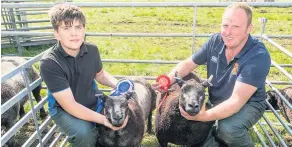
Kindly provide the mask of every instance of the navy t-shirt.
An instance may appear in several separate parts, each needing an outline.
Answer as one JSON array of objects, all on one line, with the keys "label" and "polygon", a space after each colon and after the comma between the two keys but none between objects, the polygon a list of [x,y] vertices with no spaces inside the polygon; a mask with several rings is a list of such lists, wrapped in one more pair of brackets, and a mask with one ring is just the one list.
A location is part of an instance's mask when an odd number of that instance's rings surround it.
[{"label": "navy t-shirt", "polygon": [[226,59],[225,52],[226,49],[220,33],[216,33],[218,34],[213,34],[210,38],[197,52],[192,55],[192,59],[195,64],[199,65],[206,64],[207,66],[207,76],[213,75],[213,78],[211,82],[213,86],[209,88],[209,99],[212,103],[216,105],[227,99],[231,96],[236,80],[253,86],[257,88],[256,92],[252,95],[249,101],[261,101],[265,99],[265,80],[270,68],[271,62],[270,56],[268,51],[263,43],[257,39],[249,35],[248,39],[246,43],[243,48],[235,58],[228,63]]}]

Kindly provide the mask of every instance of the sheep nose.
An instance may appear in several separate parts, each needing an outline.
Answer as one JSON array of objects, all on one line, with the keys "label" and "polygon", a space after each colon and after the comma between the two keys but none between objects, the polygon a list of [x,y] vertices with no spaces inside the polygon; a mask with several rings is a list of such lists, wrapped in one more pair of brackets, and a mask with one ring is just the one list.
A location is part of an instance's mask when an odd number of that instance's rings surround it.
[{"label": "sheep nose", "polygon": [[188,104],[188,108],[189,107],[194,109],[199,108],[199,105],[197,104]]},{"label": "sheep nose", "polygon": [[115,115],[114,118],[114,119],[118,121],[122,119],[122,115],[119,113]]}]

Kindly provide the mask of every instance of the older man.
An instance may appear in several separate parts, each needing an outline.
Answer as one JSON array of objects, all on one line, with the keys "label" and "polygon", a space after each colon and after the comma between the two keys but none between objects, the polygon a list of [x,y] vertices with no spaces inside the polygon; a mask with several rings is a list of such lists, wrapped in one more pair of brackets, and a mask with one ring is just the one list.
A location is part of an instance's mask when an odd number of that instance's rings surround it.
[{"label": "older man", "polygon": [[[263,43],[250,35],[252,28],[252,9],[245,3],[233,3],[226,8],[222,19],[221,33],[212,35],[208,41],[195,53],[187,59],[179,63],[168,75],[173,83],[176,70],[179,76],[183,77],[200,65],[207,64],[207,76],[214,76],[211,82],[213,86],[209,88],[209,100],[214,104],[213,108],[205,111],[201,111],[197,116],[189,116],[184,110],[180,108],[182,116],[189,120],[198,121],[209,121],[218,120],[218,128],[214,134],[207,139],[205,146],[219,146],[218,140],[229,146],[233,147],[254,146],[253,142],[248,131],[262,116],[266,108],[265,97],[265,81],[269,71],[271,62],[269,53]],[[159,83],[154,83],[153,86],[155,88],[159,87]]]}]

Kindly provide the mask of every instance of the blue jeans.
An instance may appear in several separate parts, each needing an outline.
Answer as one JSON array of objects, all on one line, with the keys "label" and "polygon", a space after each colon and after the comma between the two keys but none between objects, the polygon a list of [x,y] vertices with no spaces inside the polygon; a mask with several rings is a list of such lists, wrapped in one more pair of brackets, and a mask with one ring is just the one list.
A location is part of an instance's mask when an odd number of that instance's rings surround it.
[{"label": "blue jeans", "polygon": [[96,143],[97,137],[97,132],[96,128],[93,124],[92,122],[85,121],[77,118],[69,114],[61,108],[59,107],[57,108],[57,112],[56,114],[52,116],[52,118],[56,124],[60,129],[61,133],[62,132],[69,137],[68,142],[74,147],[94,147]]},{"label": "blue jeans", "polygon": [[[221,146],[236,147],[251,147],[255,146],[249,134],[249,128],[251,128],[263,115],[267,106],[265,100],[258,102],[248,102],[242,107],[240,111],[230,117],[223,119],[218,121],[218,125],[215,131],[211,130],[208,137],[205,142],[204,147],[210,147],[208,146],[217,147]],[[222,145],[222,143],[224,144],[226,145]]]}]

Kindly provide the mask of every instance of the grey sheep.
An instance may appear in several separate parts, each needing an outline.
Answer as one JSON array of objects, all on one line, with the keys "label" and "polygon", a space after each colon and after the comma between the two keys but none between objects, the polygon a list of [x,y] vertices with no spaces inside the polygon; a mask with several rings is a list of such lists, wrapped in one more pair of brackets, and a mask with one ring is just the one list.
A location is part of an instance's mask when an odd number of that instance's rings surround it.
[{"label": "grey sheep", "polygon": [[[202,108],[204,104],[205,96],[205,88],[209,85],[208,81],[202,82],[199,77],[194,74],[195,73],[191,73],[183,78],[184,82],[178,84],[174,84],[169,88],[173,90],[169,92],[161,107],[157,110],[155,118],[155,130],[156,136],[161,147],[167,147],[167,143],[171,143],[179,145],[198,146],[201,146],[206,138],[214,123],[214,121],[206,122],[190,121],[181,116],[179,109],[179,106],[192,116],[195,116]],[[162,93],[160,98],[157,98],[157,105],[161,102],[162,98],[166,93]]]},{"label": "grey sheep", "polygon": [[109,96],[104,98],[104,114],[111,123],[115,126],[121,126],[125,118],[128,116],[130,117],[126,126],[120,130],[114,131],[104,126],[100,125],[97,127],[98,131],[98,138],[97,142],[96,147],[137,147],[141,144],[145,130],[145,122],[148,118],[147,130],[150,134],[152,127],[151,122],[152,116],[152,112],[155,108],[155,104],[156,94],[149,83],[147,83],[145,79],[137,79],[132,82],[134,82],[134,91],[123,94],[119,96]]},{"label": "grey sheep", "polygon": [[[10,99],[25,88],[25,84],[22,75],[19,73],[10,79],[1,84],[1,105],[8,101]],[[24,109],[24,105],[28,99],[28,96],[26,96],[23,98],[13,106],[4,113],[1,116],[1,126],[6,129],[4,129],[3,132],[1,131],[2,134],[7,130],[11,128],[16,122],[18,117],[22,118],[25,114]],[[25,63],[26,61],[24,58],[20,57],[2,57],[1,60],[1,74],[2,76],[10,71],[14,69],[21,64]],[[35,70],[31,67],[30,67],[26,69],[26,70],[29,76],[29,81],[32,82],[39,78],[39,76]],[[36,87],[36,88],[32,90],[34,96],[37,102],[41,101],[40,91],[41,89],[41,84]],[[41,119],[46,117],[46,113],[43,107],[40,110],[40,115]],[[12,144],[12,140],[14,139],[10,139],[7,144],[11,146]]]}]

